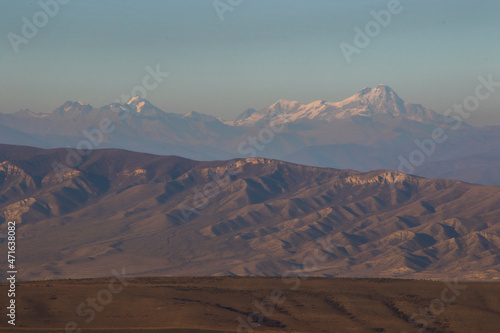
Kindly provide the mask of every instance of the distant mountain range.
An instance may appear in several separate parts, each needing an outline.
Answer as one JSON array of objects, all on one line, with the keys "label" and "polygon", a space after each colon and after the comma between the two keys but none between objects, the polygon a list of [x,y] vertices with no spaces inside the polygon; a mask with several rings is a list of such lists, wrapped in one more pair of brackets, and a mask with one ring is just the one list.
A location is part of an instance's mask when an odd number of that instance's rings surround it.
[{"label": "distant mountain range", "polygon": [[[362,172],[312,167],[261,158],[246,158],[229,161],[199,162],[179,157],[159,156],[120,150],[95,150],[76,167],[55,171],[54,164],[65,164],[68,149],[43,150],[30,147],[0,145],[0,232],[5,234],[6,220],[16,219],[18,228],[19,278],[30,279],[107,276],[112,268],[136,275],[279,275],[291,270],[297,273],[324,276],[486,279],[498,279],[500,243],[498,218],[500,214],[500,187],[475,185],[451,180],[426,179],[391,171]],[[81,104],[67,104],[68,110],[80,109],[83,116],[100,111]],[[313,255],[328,258],[318,262],[310,272],[304,262]],[[317,248],[327,238],[329,245]],[[155,113],[155,109],[149,108],[140,111]]]},{"label": "distant mountain range", "polygon": [[347,119],[357,116],[368,117],[373,117],[379,115],[387,115],[393,118],[403,116],[408,119],[424,123],[437,122],[443,123],[443,117],[432,111],[427,109],[420,105],[408,103],[404,101],[389,87],[385,85],[380,85],[374,88],[365,88],[357,94],[341,102],[335,103],[323,101],[316,101],[306,105],[295,101],[280,100],[269,107],[259,111],[248,110],[237,118],[235,122],[225,122],[228,124],[239,126],[254,126],[259,124],[264,125],[270,123],[271,119],[277,115],[278,119],[277,123],[283,123],[305,121],[311,121],[329,122]]},{"label": "distant mountain range", "polygon": [[[443,116],[420,105],[405,102],[388,86],[380,85],[374,88],[366,88],[346,100],[335,103],[320,101],[304,104],[294,101],[281,100],[262,110],[248,109],[233,121],[225,121],[219,118],[194,112],[186,114],[166,113],[145,100],[135,96],[126,104],[113,103],[99,108],[95,108],[82,102],[67,102],[49,114],[39,114],[27,110],[6,114],[0,114],[0,143],[33,146],[41,148],[65,147],[86,149],[103,148],[116,148],[165,155],[175,155],[197,160],[219,160],[235,158],[262,157],[282,160],[306,165],[368,171],[378,169],[397,170],[427,177],[456,179],[481,184],[500,185],[499,169],[500,165],[500,126],[476,128],[464,123],[457,127],[453,118]],[[436,129],[440,129],[447,139],[434,146],[430,155],[414,142],[428,142]],[[424,161],[409,166],[410,156],[415,150]],[[99,128],[104,124],[109,126],[104,132]]]}]

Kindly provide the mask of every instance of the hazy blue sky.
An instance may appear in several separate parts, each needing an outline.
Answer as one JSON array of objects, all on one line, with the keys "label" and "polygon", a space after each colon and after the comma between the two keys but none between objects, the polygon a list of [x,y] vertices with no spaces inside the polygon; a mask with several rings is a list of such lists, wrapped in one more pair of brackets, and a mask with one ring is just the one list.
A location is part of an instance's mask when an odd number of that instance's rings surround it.
[{"label": "hazy blue sky", "polygon": [[[134,86],[141,85],[148,65],[171,73],[159,87],[148,94],[147,98],[165,111],[183,113],[194,110],[231,119],[248,108],[263,108],[281,98],[309,102],[316,100],[340,101],[366,87],[381,83],[388,84],[406,101],[419,103],[441,112],[473,93],[479,75],[493,74],[494,79],[500,82],[500,0],[469,1],[447,0],[401,0],[402,12],[393,16],[390,24],[382,29],[359,54],[354,54],[349,65],[338,46],[343,42],[353,44],[355,26],[362,28],[373,19],[369,11],[386,9],[390,0],[244,0],[220,19],[211,0],[89,1],[73,0],[59,8],[59,12],[15,53],[8,37],[9,31],[22,36],[23,16],[33,23],[33,15],[42,10],[39,1],[11,1],[1,0],[0,27],[0,111],[13,112],[26,107],[38,112],[50,112],[67,100],[82,100],[97,107],[110,103],[123,93],[129,93]],[[484,102],[474,115],[476,123],[500,123],[500,88],[495,96]]]}]

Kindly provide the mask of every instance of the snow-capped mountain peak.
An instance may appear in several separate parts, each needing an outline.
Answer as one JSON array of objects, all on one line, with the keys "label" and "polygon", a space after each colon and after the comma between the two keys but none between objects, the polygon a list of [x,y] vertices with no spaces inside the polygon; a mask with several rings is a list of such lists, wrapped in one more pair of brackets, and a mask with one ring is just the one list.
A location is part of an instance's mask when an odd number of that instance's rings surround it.
[{"label": "snow-capped mountain peak", "polygon": [[148,101],[138,96],[134,96],[125,104],[136,107],[135,108],[137,113],[142,113],[140,112],[144,109],[142,108],[148,108],[152,107],[152,104]]},{"label": "snow-capped mountain peak", "polygon": [[293,110],[301,106],[302,104],[297,101],[290,101],[283,99],[279,99],[278,101],[273,104],[269,107],[270,109],[281,110]]},{"label": "snow-capped mountain peak", "polygon": [[358,93],[336,104],[339,106],[347,105],[354,102],[363,103],[378,103],[381,101],[399,101],[401,100],[397,94],[389,86],[381,84],[373,88],[368,87],[363,89]]},{"label": "snow-capped mountain peak", "polygon": [[426,121],[426,117],[436,119],[436,114],[432,111],[428,110],[421,106],[404,102],[396,93],[392,88],[386,85],[380,84],[373,88],[368,87],[363,89],[356,94],[340,102],[327,102],[323,100],[314,101],[308,104],[302,104],[296,101],[280,100],[270,106],[259,111],[249,113],[248,111],[238,117],[236,121],[230,122],[226,122],[227,124],[243,126],[253,126],[259,123],[271,121],[272,117],[282,122],[292,122],[302,120],[313,120],[330,122],[341,119],[345,119],[356,116],[372,117],[380,114],[392,117],[405,116],[411,119],[421,121]]},{"label": "snow-capped mountain peak", "polygon": [[87,113],[94,108],[90,105],[86,103],[79,101],[75,102],[71,101],[66,101],[65,103],[58,108],[53,111],[53,113],[57,114],[62,115],[69,113],[71,114],[76,113],[80,113],[82,112]]},{"label": "snow-capped mountain peak", "polygon": [[133,96],[126,104],[128,105],[133,104],[135,105],[141,102],[145,102],[146,100],[138,96]]},{"label": "snow-capped mountain peak", "polygon": [[217,120],[217,118],[213,116],[200,113],[195,111],[192,111],[183,115],[182,114],[182,118],[189,119],[197,121],[210,121]]},{"label": "snow-capped mountain peak", "polygon": [[368,116],[372,116],[376,114],[387,114],[393,116],[398,116],[407,114],[407,105],[389,86],[381,84],[373,88],[364,88],[358,93],[336,104],[342,110],[338,113],[337,118],[344,118],[355,115]]},{"label": "snow-capped mountain peak", "polygon": [[131,108],[138,114],[151,116],[152,115],[156,115],[160,112],[163,113],[163,111],[158,108],[152,104],[152,103],[145,99],[138,96],[133,96],[125,105]]}]

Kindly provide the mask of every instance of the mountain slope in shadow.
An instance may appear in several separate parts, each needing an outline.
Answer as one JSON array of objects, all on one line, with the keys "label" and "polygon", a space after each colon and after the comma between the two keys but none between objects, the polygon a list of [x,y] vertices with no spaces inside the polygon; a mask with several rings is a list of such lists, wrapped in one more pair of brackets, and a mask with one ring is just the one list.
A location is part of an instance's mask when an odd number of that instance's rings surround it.
[{"label": "mountain slope in shadow", "polygon": [[[18,250],[21,278],[28,279],[107,276],[112,268],[124,268],[132,275],[281,275],[291,270],[321,276],[496,279],[500,268],[499,249],[500,188],[439,179],[426,179],[391,171],[362,172],[303,166],[275,160],[252,158],[227,161],[199,162],[173,156],[159,156],[119,150],[96,150],[82,159],[80,165],[55,173],[53,166],[64,162],[69,151],[65,149],[42,150],[34,148],[2,145],[0,149],[0,232],[5,232],[7,220],[16,220],[18,227]],[[304,262],[318,251],[318,241],[330,240],[330,246],[321,248],[322,257],[311,270]]]}]

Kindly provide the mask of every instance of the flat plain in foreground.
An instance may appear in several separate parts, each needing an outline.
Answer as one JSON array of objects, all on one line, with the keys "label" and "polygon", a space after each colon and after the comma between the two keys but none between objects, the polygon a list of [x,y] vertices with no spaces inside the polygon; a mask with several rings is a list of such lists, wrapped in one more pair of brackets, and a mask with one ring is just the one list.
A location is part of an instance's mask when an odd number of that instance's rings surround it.
[{"label": "flat plain in foreground", "polygon": [[[224,331],[205,330],[199,329],[142,329],[82,329],[80,333],[137,333],[224,333]],[[26,333],[57,333],[64,332],[64,329],[7,329],[1,328],[0,332],[13,332],[11,331]]]},{"label": "flat plain in foreground", "polygon": [[[17,311],[16,328],[8,327],[6,320],[6,307],[2,306],[0,312],[0,332],[64,332],[65,325],[72,321],[84,332],[100,333],[109,332],[123,333],[162,332],[171,333],[218,332],[236,332],[241,321],[247,324],[239,327],[242,332],[419,332],[419,327],[412,325],[410,317],[419,322],[430,332],[497,332],[500,325],[500,283],[490,282],[447,283],[440,281],[379,279],[331,279],[323,278],[295,279],[244,277],[153,277],[149,278],[129,278],[123,290],[112,295],[112,299],[105,299],[111,278],[72,280],[56,280],[25,282],[18,283],[16,297]],[[263,317],[254,316],[254,320],[260,320],[260,326],[248,324],[248,315],[261,312]],[[96,300],[99,311],[92,311],[88,301],[100,298],[106,305]],[[5,295],[7,291],[7,284],[0,284],[0,294]],[[77,313],[94,312],[92,320],[90,314],[81,316]]]}]

